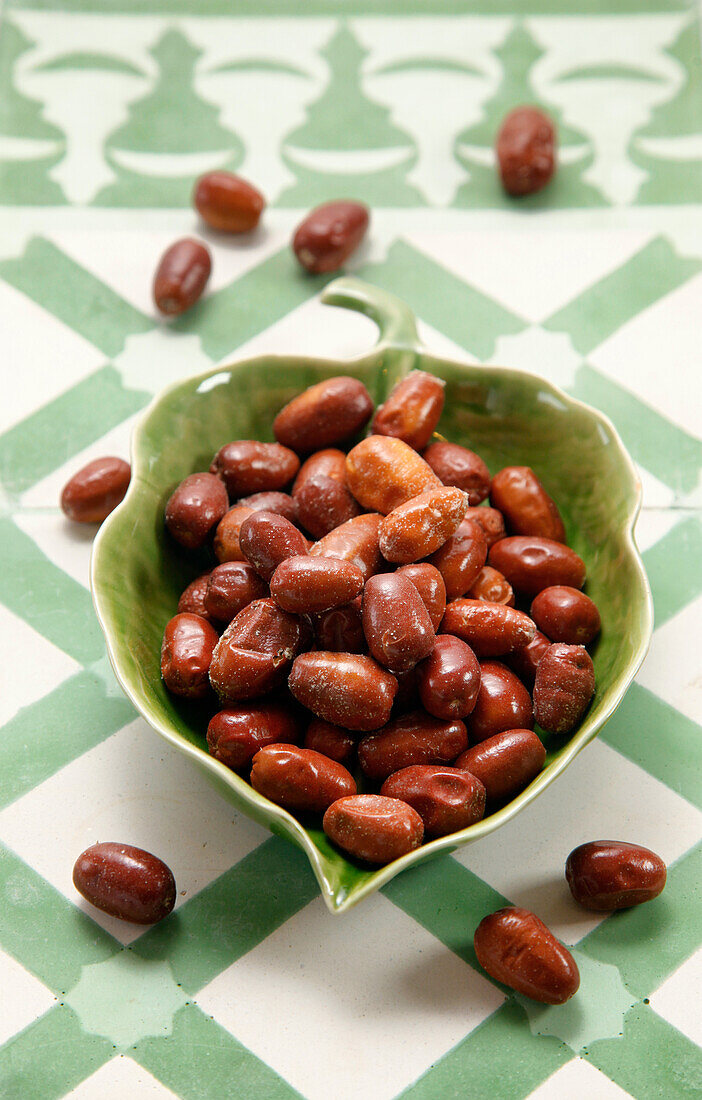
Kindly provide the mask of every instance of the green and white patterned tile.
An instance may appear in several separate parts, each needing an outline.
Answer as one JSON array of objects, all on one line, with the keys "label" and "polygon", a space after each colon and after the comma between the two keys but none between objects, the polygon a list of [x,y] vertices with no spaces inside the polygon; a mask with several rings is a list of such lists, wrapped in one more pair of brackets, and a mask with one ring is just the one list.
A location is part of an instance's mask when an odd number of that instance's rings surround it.
[{"label": "green and white patterned tile", "polygon": [[698,952],[664,981],[650,997],[651,1008],[696,1044],[702,1047],[702,1030],[698,1013],[688,1011],[688,1006],[695,1003],[702,978],[702,952]]},{"label": "green and white patterned tile", "polygon": [[[334,1093],[344,1100],[366,1095],[389,1100],[499,1007],[504,997],[483,978],[447,951],[426,931],[380,895],[331,925],[319,898],[198,992],[197,1002],[310,1100],[324,1100],[333,1081]],[[269,987],[261,987],[260,976],[263,972],[277,975]],[[306,1046],[314,1034],[315,1057],[310,1059]]]},{"label": "green and white patterned tile", "polygon": [[71,1100],[94,1100],[97,1096],[105,1100],[122,1100],[127,1096],[135,1096],[142,1100],[171,1100],[178,1095],[167,1088],[151,1074],[131,1058],[119,1055],[108,1061],[68,1094]]},{"label": "green and white patterned tile", "polygon": [[[476,845],[465,848],[454,857],[458,862],[514,902],[538,913],[564,942],[574,944],[605,920],[604,914],[582,910],[563,887],[565,861],[569,852],[580,843],[595,837],[633,839],[660,852],[667,863],[676,860],[694,844],[702,832],[702,814],[654,776],[644,774],[638,766],[598,739],[581,754],[565,773],[532,807],[528,807],[519,817]],[[550,820],[559,822],[556,836],[544,824]],[[628,734],[632,738],[639,736],[633,728]]]},{"label": "green and white patterned tile", "polygon": [[575,1099],[591,1097],[601,1100],[626,1100],[631,1094],[622,1089],[591,1064],[579,1058],[574,1058],[566,1063],[530,1094],[530,1100],[562,1100],[566,1097]]},{"label": "green and white patterned tile", "polygon": [[[13,613],[4,604],[0,603],[0,666],[3,670],[3,679],[13,687],[12,693],[4,692],[0,696],[0,728],[10,721],[20,709],[29,706],[63,683],[81,669],[81,665],[35,630],[19,615]],[[41,676],[37,677],[36,668],[41,668]]]},{"label": "green and white patterned tile", "polygon": [[13,1006],[13,1012],[4,1012],[0,1024],[0,1046],[8,1041],[15,1033],[31,1023],[50,1009],[56,1002],[54,995],[23,966],[11,956],[0,950],[0,975],[5,1003]]},{"label": "green and white patterned tile", "polygon": [[[136,846],[161,853],[172,869],[178,885],[177,909],[267,839],[265,831],[233,810],[179,754],[156,738],[141,718],[115,732],[47,778],[0,813],[0,839],[71,902],[87,909],[88,915],[124,945],[142,935],[144,929],[86,907],[73,887],[71,874],[76,855],[91,844],[129,834]],[[102,792],[114,791],[113,797],[95,797],[96,788]],[[188,821],[187,832],[182,831],[182,822]],[[67,821],[64,808],[72,808]]]}]

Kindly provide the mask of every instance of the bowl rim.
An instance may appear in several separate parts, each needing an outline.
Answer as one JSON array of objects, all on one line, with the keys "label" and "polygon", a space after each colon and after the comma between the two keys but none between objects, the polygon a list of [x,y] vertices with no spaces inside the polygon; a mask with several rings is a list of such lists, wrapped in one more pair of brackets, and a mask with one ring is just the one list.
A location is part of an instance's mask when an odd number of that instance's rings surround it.
[{"label": "bowl rim", "polygon": [[[140,414],[131,432],[130,449],[133,476],[124,499],[98,529],[91,553],[90,584],[94,608],[106,641],[107,653],[117,681],[142,718],[163,738],[238,793],[257,815],[263,813],[272,832],[284,835],[305,850],[328,910],[333,914],[344,912],[387,883],[408,866],[415,866],[440,853],[450,853],[495,831],[527,806],[568,767],[573,760],[596,736],[620,704],[649,650],[653,629],[653,604],[650,586],[633,531],[641,508],[642,486],[636,467],[611,419],[601,411],[566,393],[556,384],[530,371],[491,364],[463,362],[432,354],[412,333],[407,341],[388,340],[383,334],[381,325],[381,337],[369,351],[343,360],[301,355],[263,354],[219,365],[171,383],[156,394]],[[368,879],[348,892],[333,889],[325,873],[323,855],[294,816],[257,793],[244,779],[149,712],[126,672],[122,673],[115,641],[107,624],[107,597],[102,591],[99,577],[101,553],[115,517],[128,509],[145,479],[138,459],[146,427],[154,411],[180,388],[198,386],[219,374],[266,364],[312,363],[318,368],[339,371],[340,366],[362,367],[386,349],[405,350],[426,355],[439,369],[441,364],[477,373],[497,371],[503,377],[539,385],[567,407],[579,408],[599,423],[616,447],[619,456],[628,472],[633,493],[629,511],[618,531],[640,579],[644,600],[641,636],[626,673],[614,688],[606,706],[594,722],[587,717],[560,755],[543,769],[528,786],[504,806],[464,830],[434,839],[391,863],[374,869]],[[332,301],[332,295],[325,291],[325,301]]]}]

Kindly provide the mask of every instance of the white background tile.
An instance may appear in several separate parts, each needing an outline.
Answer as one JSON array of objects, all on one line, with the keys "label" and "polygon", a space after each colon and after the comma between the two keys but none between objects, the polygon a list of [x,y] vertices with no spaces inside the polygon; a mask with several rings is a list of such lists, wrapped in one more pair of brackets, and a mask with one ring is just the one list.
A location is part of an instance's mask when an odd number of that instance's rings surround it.
[{"label": "white background tile", "polygon": [[572,848],[595,839],[629,840],[651,848],[669,864],[699,839],[702,815],[690,804],[599,740],[592,742],[572,763],[563,774],[517,817],[487,837],[457,852],[454,858],[496,888],[513,903],[534,911],[562,941],[572,945],[607,916],[584,910],[572,898],[564,876],[565,861]]},{"label": "white background tile", "polygon": [[390,1100],[504,1002],[501,993],[382,896],[376,895],[341,917],[332,918],[318,898],[199,992],[196,1002],[310,1100],[355,1100],[359,1097]]},{"label": "white background tile", "polygon": [[702,438],[702,375],[700,368],[699,304],[702,299],[702,273],[657,301],[620,328],[588,356],[591,364],[693,435]]},{"label": "white background tile", "polygon": [[698,950],[694,955],[665,980],[661,986],[650,996],[650,1005],[652,1009],[698,1045],[702,1047],[702,1014],[698,1011],[702,986],[702,950]]},{"label": "white background tile", "polygon": [[[130,439],[134,424],[140,414],[138,413],[127,418],[104,435],[87,446],[30,488],[21,497],[21,508],[58,508],[62,489],[68,480],[85,465],[96,458],[107,456],[117,456],[129,462],[130,456]],[[89,533],[91,541],[96,527],[87,524],[84,530]],[[77,526],[74,524],[63,528],[65,535]]]},{"label": "white background tile", "polygon": [[20,709],[42,698],[66,679],[80,670],[81,666],[69,656],[42,636],[23,620],[0,603],[0,727]]},{"label": "white background tile", "polygon": [[637,677],[637,681],[694,721],[702,725],[702,664],[700,657],[702,650],[702,596],[689,604],[654,632],[650,651]]},{"label": "white background tile", "polygon": [[536,322],[546,319],[604,276],[625,262],[646,244],[649,234],[645,231],[561,231],[554,233],[535,231],[517,216],[507,231],[474,232],[414,233],[412,239],[423,252],[473,286],[523,318]]},{"label": "white background tile", "polygon": [[558,1070],[529,1095],[528,1100],[624,1100],[631,1095],[621,1088],[590,1063],[580,1058],[574,1058]]},{"label": "white background tile", "polygon": [[0,407],[0,431],[3,431],[105,364],[107,357],[80,335],[8,283],[0,280],[0,328],[3,345],[3,371],[7,371],[7,377],[21,378],[21,384],[4,385]]},{"label": "white background tile", "polygon": [[80,906],[122,943],[129,943],[144,931],[143,927],[123,922],[100,912],[82,900],[72,885],[72,865],[83,850],[95,842],[115,841],[146,849],[163,859],[172,869],[177,884],[177,905],[188,899],[266,839],[269,833],[235,811],[208,783],[188,759],[167,744],[139,718],[74,761],[0,813],[0,838],[62,893]]},{"label": "white background tile", "polygon": [[124,1100],[131,1096],[138,1100],[171,1100],[177,1095],[162,1084],[142,1067],[126,1056],[116,1056],[87,1078],[66,1096],[66,1100]]},{"label": "white background tile", "polygon": [[0,1014],[0,1044],[4,1043],[12,1036],[34,1021],[56,1003],[56,999],[50,991],[11,956],[0,950],[0,987],[2,991],[3,1010]]}]

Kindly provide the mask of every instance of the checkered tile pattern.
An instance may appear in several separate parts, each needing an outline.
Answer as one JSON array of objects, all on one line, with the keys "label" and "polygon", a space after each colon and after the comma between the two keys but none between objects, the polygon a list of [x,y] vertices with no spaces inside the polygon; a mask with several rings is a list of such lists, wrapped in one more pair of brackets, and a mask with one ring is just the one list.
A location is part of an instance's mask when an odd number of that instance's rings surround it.
[{"label": "checkered tile pattern", "polygon": [[[347,35],[330,0],[320,0],[308,24],[275,7],[279,19],[247,18],[239,24],[248,70],[218,25],[216,0],[189,14],[154,2],[143,19],[113,0],[100,16],[81,0],[60,4],[12,4],[0,43],[0,195],[0,308],[5,370],[0,420],[0,981],[0,1096],[13,1100],[157,1098],[442,1098],[691,1098],[699,1093],[699,890],[702,552],[699,307],[702,284],[702,191],[688,191],[700,138],[684,111],[698,80],[686,50],[689,15],[680,3],[615,15],[583,0],[579,36],[565,36],[554,4],[466,5],[462,20],[416,6],[401,53],[393,13],[371,17],[362,3]],[[654,594],[656,626],[651,652],[615,717],[558,782],[509,825],[474,846],[406,873],[343,918],[327,914],[304,856],[235,811],[134,713],[111,675],[88,591],[90,534],[70,527],[56,506],[60,488],[73,471],[100,453],[126,454],[133,420],[163,384],[240,355],[290,351],[344,358],[367,349],[374,333],[365,318],[319,305],[321,282],[301,278],[288,251],[289,235],[325,169],[336,180],[349,150],[323,147],[325,93],[356,52],[363,96],[378,109],[352,135],[364,157],[342,181],[382,195],[370,240],[349,268],[410,302],[428,348],[468,362],[503,362],[544,375],[612,417],[641,471],[645,503],[637,532]],[[215,275],[207,301],[169,326],[153,316],[148,275],[167,242],[198,229],[182,200],[181,178],[217,164],[226,141],[236,168],[257,165],[274,201],[262,233],[242,247],[211,237]],[[481,174],[481,128],[500,99],[500,65],[531,57],[533,93],[562,112],[565,164],[581,164],[577,181],[538,211],[502,210]],[[574,951],[583,976],[579,996],[564,1009],[534,1006],[492,982],[477,966],[471,936],[482,915],[507,902],[532,907]],[[115,836],[157,852],[173,867],[179,890],[174,914],[145,932],[87,907],[70,884],[72,859],[89,843]],[[599,836],[631,838],[654,847],[669,863],[668,887],[656,902],[612,916],[585,913],[574,904],[563,881],[563,861],[574,844]],[[167,70],[174,58],[193,67],[190,161],[177,147],[139,147],[140,102],[169,107]],[[247,87],[286,90],[286,130],[257,149],[226,97]],[[449,89],[474,103],[474,119],[442,115],[436,134],[421,113],[400,109],[408,88],[438,104]],[[91,88],[107,112],[80,143],[74,112]],[[625,99],[615,127],[590,124],[606,82]],[[661,190],[661,142],[667,133],[668,199],[640,205],[643,176]],[[17,196],[18,164],[34,191]],[[458,128],[463,154],[450,153]]]}]

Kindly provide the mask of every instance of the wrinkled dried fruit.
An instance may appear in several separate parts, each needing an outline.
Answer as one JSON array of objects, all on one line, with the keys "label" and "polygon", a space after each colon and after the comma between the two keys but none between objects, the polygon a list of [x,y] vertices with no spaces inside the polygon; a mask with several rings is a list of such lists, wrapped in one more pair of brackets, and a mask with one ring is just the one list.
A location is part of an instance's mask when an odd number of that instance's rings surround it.
[{"label": "wrinkled dried fruit", "polygon": [[648,849],[639,845],[620,841],[603,840],[590,842],[579,846],[570,853],[567,860],[565,873],[573,898],[586,908],[597,911],[612,911],[631,907],[653,899],[661,893],[665,886],[667,874],[666,865],[660,857]]},{"label": "wrinkled dried fruit", "polygon": [[310,387],[294,398],[277,414],[273,424],[274,434],[279,443],[300,453],[307,453],[346,441],[360,430],[369,419],[373,408],[370,396],[365,386],[357,379],[347,376],[339,376],[328,379]]},{"label": "wrinkled dried fruit", "polygon": [[401,440],[387,436],[371,435],[355,446],[348,454],[346,460],[346,474],[347,484],[352,494],[363,507],[385,515],[427,489],[442,487],[441,483],[429,466],[414,450]]},{"label": "wrinkled dried fruit", "polygon": [[565,529],[556,504],[548,494],[532,469],[527,466],[513,466],[502,469],[493,478],[490,493],[491,504],[502,513],[511,533],[515,535],[533,535],[565,543]]},{"label": "wrinkled dried fruit", "polygon": [[571,954],[553,935],[544,923],[530,911],[517,907],[507,907],[487,916],[480,923],[474,935],[474,947],[480,965],[495,979],[538,1002],[550,1004],[563,1004],[578,991],[580,980],[579,971]]},{"label": "wrinkled dried fruit", "polygon": [[328,837],[339,847],[353,857],[374,864],[386,864],[419,847],[422,841],[424,830],[421,818],[413,808],[401,800],[379,795],[366,794],[347,797],[339,800],[331,805],[324,815],[323,828]]},{"label": "wrinkled dried fruit", "polygon": [[296,658],[288,682],[289,689],[296,699],[318,717],[347,729],[364,731],[376,729],[387,723],[397,689],[397,680],[372,658],[356,654],[317,651],[303,654]]},{"label": "wrinkled dried fruit", "polygon": [[485,562],[487,554],[487,544],[482,528],[474,522],[464,519],[451,537],[431,555],[430,561],[439,571],[444,579],[447,601],[452,601],[464,595],[476,580]]},{"label": "wrinkled dried fruit", "polygon": [[178,486],[166,504],[165,513],[166,526],[171,536],[182,545],[190,549],[198,548],[204,544],[210,532],[220,521],[227,511],[229,504],[226,489],[218,478],[209,473],[196,473],[185,478]]},{"label": "wrinkled dried fruit", "polygon": [[251,782],[254,789],[275,803],[293,812],[324,813],[331,804],[340,798],[356,794],[356,783],[346,768],[337,762],[313,750],[289,744],[273,744],[260,749],[252,759]]},{"label": "wrinkled dried fruit", "polygon": [[212,262],[210,252],[202,242],[189,238],[185,238],[177,241],[167,249],[160,259],[154,278],[153,287],[153,297],[156,306],[161,313],[167,316],[180,315],[193,306],[200,298],[211,274]]},{"label": "wrinkled dried fruit", "polygon": [[372,780],[383,780],[396,771],[415,764],[449,764],[467,748],[468,741],[465,724],[458,719],[443,721],[421,711],[416,711],[394,719],[382,729],[363,738],[358,745],[359,761],[365,775]]},{"label": "wrinkled dried fruit", "polygon": [[466,721],[472,744],[480,742],[495,734],[507,729],[533,728],[533,714],[531,697],[516,675],[502,663],[495,661],[483,661],[481,665],[481,682],[475,707]]},{"label": "wrinkled dried fruit", "polygon": [[220,711],[210,720],[207,730],[207,743],[210,754],[228,767],[238,769],[246,767],[260,748],[270,744],[299,742],[301,735],[301,723],[298,715],[290,706],[280,702],[266,700]]},{"label": "wrinkled dried fruit", "polygon": [[494,544],[489,551],[488,564],[502,573],[517,593],[527,597],[536,596],[542,589],[555,585],[565,585],[580,589],[584,583],[586,575],[585,563],[574,551],[560,542],[536,536],[515,536],[505,538]]},{"label": "wrinkled dried fruit", "polygon": [[446,605],[446,591],[443,578],[438,570],[432,564],[419,562],[402,566],[396,570],[397,575],[403,576],[413,584],[417,590],[428,611],[435,632],[437,631],[442,620]]},{"label": "wrinkled dried fruit", "polygon": [[441,765],[414,765],[399,770],[384,781],[379,794],[403,800],[414,808],[422,819],[426,836],[441,836],[457,832],[472,825],[484,816],[486,798],[483,784],[468,772]]},{"label": "wrinkled dried fruit", "polygon": [[595,676],[592,660],[583,646],[555,643],[548,648],[537,666],[533,693],[535,718],[542,729],[552,733],[567,733],[576,726],[589,706],[595,690]]},{"label": "wrinkled dried fruit", "polygon": [[535,598],[531,606],[531,616],[539,628],[552,642],[562,642],[574,645],[588,645],[600,631],[600,616],[597,608],[591,599],[578,589],[566,586],[551,586],[541,591]]},{"label": "wrinkled dried fruit", "polygon": [[242,561],[246,560],[240,545],[239,538],[241,527],[245,519],[253,513],[253,509],[245,505],[237,505],[227,511],[220,521],[216,529],[213,544],[215,555],[220,563],[228,561]]},{"label": "wrinkled dried fruit", "polygon": [[361,592],[364,582],[362,573],[354,564],[337,559],[306,556],[290,556],[277,567],[271,579],[271,595],[281,607],[290,612],[311,614],[318,613],[347,604]]},{"label": "wrinkled dried fruit", "polygon": [[231,561],[220,564],[209,574],[204,601],[205,608],[207,615],[221,623],[227,624],[244,608],[252,602],[268,596],[268,587],[248,562]]},{"label": "wrinkled dried fruit", "polygon": [[428,612],[415,586],[399,574],[379,574],[369,579],[364,588],[362,608],[363,627],[371,656],[394,672],[406,672],[429,654],[434,644],[435,635]]},{"label": "wrinkled dried fruit", "polygon": [[436,474],[444,485],[454,486],[467,493],[469,506],[476,507],[488,496],[491,481],[489,471],[482,459],[475,453],[459,445],[444,441],[438,441],[430,445],[423,454],[425,460]]},{"label": "wrinkled dried fruit", "polygon": [[124,498],[130,483],[131,472],[129,464],[117,457],[103,457],[89,463],[74,474],[64,487],[61,496],[61,507],[65,515],[74,522],[89,523],[101,523]]},{"label": "wrinkled dried fruit", "polygon": [[466,495],[460,490],[448,486],[429,490],[419,494],[393,510],[381,521],[379,529],[379,543],[382,554],[390,562],[408,564],[430,555],[447,541],[457,530],[468,506]]},{"label": "wrinkled dried fruit", "polygon": [[292,450],[277,443],[264,443],[252,440],[237,440],[224,445],[216,454],[210,467],[210,472],[222,479],[231,498],[242,497],[248,494],[280,490],[294,478],[300,466],[298,457]]},{"label": "wrinkled dried fruit", "polygon": [[348,767],[352,761],[355,755],[357,739],[348,730],[316,718],[308,727],[304,740],[304,747],[320,753]]},{"label": "wrinkled dried fruit", "polygon": [[179,613],[167,623],[163,637],[160,662],[161,674],[166,686],[171,693],[190,698],[201,698],[206,695],[209,687],[208,674],[214,651],[219,639],[217,632],[204,618],[195,614]]},{"label": "wrinkled dried fruit", "polygon": [[443,633],[455,635],[467,643],[479,658],[495,657],[503,655],[525,646],[533,639],[536,629],[535,624],[526,614],[506,605],[462,598],[447,604],[441,627]]},{"label": "wrinkled dried fruit", "polygon": [[300,264],[308,271],[314,274],[337,271],[361,243],[369,224],[369,210],[364,204],[350,201],[333,201],[321,205],[312,210],[298,226],[293,237],[292,248]]},{"label": "wrinkled dried fruit", "polygon": [[210,227],[223,232],[238,233],[252,231],[257,225],[266,202],[260,192],[245,180],[229,172],[219,170],[210,172],[200,177],[196,184],[193,196],[193,204],[202,218]]},{"label": "wrinkled dried fruit", "polygon": [[496,140],[496,152],[502,184],[507,193],[516,197],[528,195],[540,191],[551,179],[556,167],[555,132],[551,119],[539,109],[529,106],[522,106],[514,109],[504,119]]},{"label": "wrinkled dried fruit", "polygon": [[480,780],[486,790],[488,802],[500,802],[512,797],[528,785],[543,768],[546,754],[543,744],[535,733],[528,729],[509,729],[491,736],[464,752],[454,763],[457,768],[465,769]]},{"label": "wrinkled dried fruit", "polygon": [[224,704],[255,698],[282,685],[293,658],[300,652],[309,639],[309,630],[303,620],[282,610],[272,599],[259,599],[250,604],[237,614],[221,636],[214,651],[210,668],[210,682]]},{"label": "wrinkled dried fruit", "polygon": [[487,602],[504,604],[508,606],[514,606],[515,600],[513,589],[502,574],[490,566],[484,566],[481,570],[473,584],[466,594],[471,599],[479,599]]},{"label": "wrinkled dried fruit", "polygon": [[94,906],[116,918],[140,924],[152,924],[163,919],[172,911],[176,898],[176,886],[172,872],[162,860],[145,850],[128,845],[110,842],[93,844],[78,857],[73,870],[73,882],[79,893]]},{"label": "wrinkled dried fruit", "polygon": [[281,562],[293,556],[308,556],[307,543],[301,532],[292,524],[282,516],[264,511],[252,513],[242,521],[239,533],[239,543],[242,553],[263,579],[269,582]]},{"label": "wrinkled dried fruit", "polygon": [[476,703],[480,682],[480,666],[472,649],[462,639],[446,634],[439,634],[436,639],[434,647],[428,657],[417,666],[419,692],[422,704],[428,713],[445,720],[465,717],[471,713]]},{"label": "wrinkled dried fruit", "polygon": [[439,421],[444,405],[444,381],[424,371],[412,371],[394,387],[384,404],[378,407],[372,423],[373,434],[399,438],[415,450],[420,451],[426,447]]},{"label": "wrinkled dried fruit", "polygon": [[344,560],[350,562],[358,567],[366,580],[385,567],[379,547],[379,527],[382,517],[375,513],[368,513],[353,518],[327,534],[310,548],[310,555]]}]

